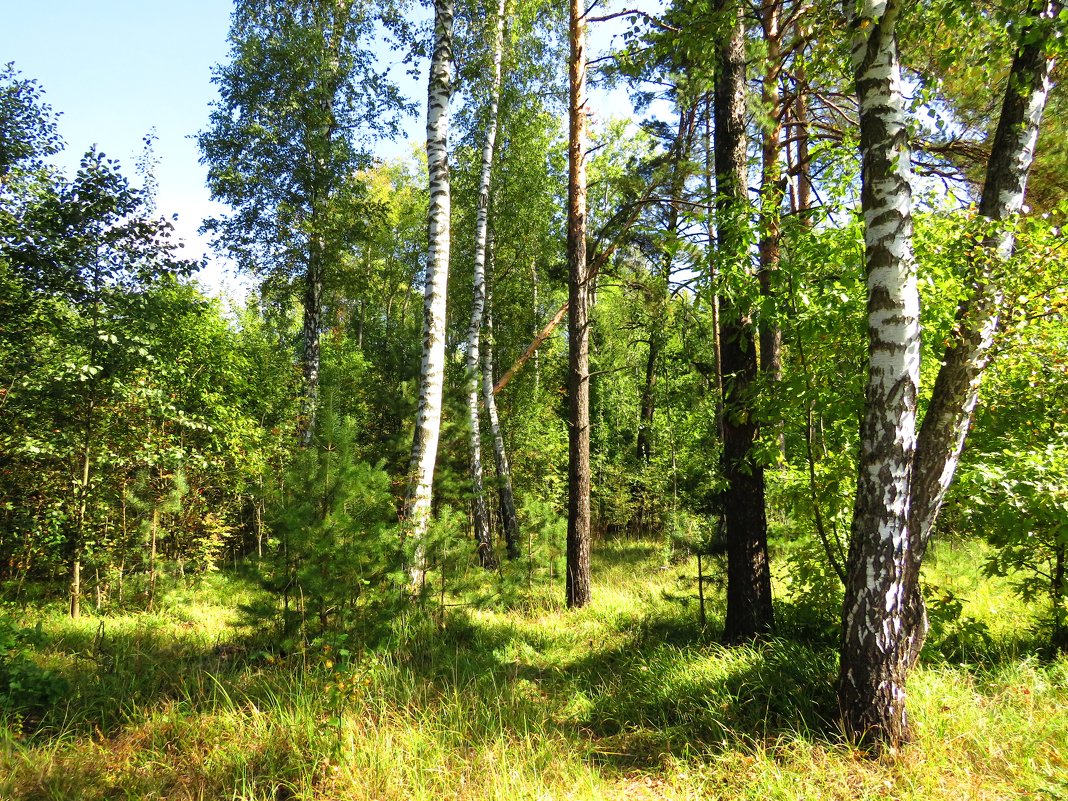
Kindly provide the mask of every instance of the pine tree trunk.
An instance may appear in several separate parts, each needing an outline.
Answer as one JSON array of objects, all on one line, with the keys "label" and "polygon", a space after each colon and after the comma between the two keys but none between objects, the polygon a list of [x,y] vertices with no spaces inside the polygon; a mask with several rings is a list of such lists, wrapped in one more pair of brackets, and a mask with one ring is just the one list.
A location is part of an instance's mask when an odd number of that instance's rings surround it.
[{"label": "pine tree trunk", "polygon": [[589,350],[589,285],[586,252],[586,34],[585,5],[579,0],[570,0],[569,45],[569,140],[568,225],[567,244],[569,271],[569,300],[568,305],[569,341],[569,490],[566,559],[566,600],[569,608],[583,607],[591,601],[590,552],[590,493]]},{"label": "pine tree trunk", "polygon": [[449,103],[451,95],[453,0],[435,0],[434,48],[429,77],[427,131],[427,150],[429,175],[428,248],[419,400],[410,464],[410,480],[405,507],[406,530],[413,547],[410,575],[413,586],[422,587],[426,561],[425,542],[431,512],[432,490],[440,428],[445,356],[446,294],[450,244],[450,187],[447,155],[449,128]]},{"label": "pine tree trunk", "polygon": [[[723,446],[722,466],[727,486],[722,496],[726,530],[727,558],[727,604],[723,640],[728,643],[739,643],[770,631],[773,625],[770,571],[768,558],[763,465],[752,457],[758,429],[752,411],[752,385],[757,376],[756,342],[747,311],[725,301],[720,311],[720,340],[724,411],[722,417]],[[741,6],[729,0],[716,0],[716,11],[730,13],[734,22],[730,37],[720,46],[714,98],[717,241],[719,265],[739,277],[747,271],[747,228],[746,87],[743,15]]]},{"label": "pine tree trunk", "polygon": [[861,450],[844,599],[838,700],[845,734],[856,742],[894,747],[911,738],[905,707],[905,667],[901,662],[897,646],[904,624],[909,543],[907,530],[910,502],[920,358],[918,289],[913,255],[909,146],[895,29],[900,6],[896,0],[869,1],[853,19],[853,67],[860,108],[862,167],[862,203],[865,219],[865,258],[868,288],[869,371],[860,441]]},{"label": "pine tree trunk", "polygon": [[808,105],[806,92],[804,64],[800,64],[797,71],[796,96],[793,101],[793,111],[795,146],[797,157],[796,170],[797,168],[796,182],[797,190],[795,207],[802,225],[810,225],[812,220],[812,189],[810,173],[809,132]]},{"label": "pine tree trunk", "polygon": [[473,294],[472,311],[467,341],[466,371],[468,412],[470,425],[470,469],[472,481],[472,521],[475,532],[480,564],[485,568],[494,570],[497,566],[485,499],[481,453],[480,401],[481,371],[479,347],[486,297],[486,261],[491,183],[494,149],[497,130],[505,15],[505,0],[499,0],[496,24],[493,57],[494,70],[489,102],[486,136],[483,149],[475,235]]},{"label": "pine tree trunk", "polygon": [[1032,36],[1038,18],[1055,18],[1063,4],[1045,0],[1032,7],[1033,18],[1021,35],[1022,47],[1015,54],[993,143],[979,207],[980,216],[994,223],[1004,222],[983,241],[982,254],[969,267],[968,283],[974,290],[960,303],[918,439],[910,523],[911,556],[907,635],[902,644],[908,651],[903,657],[911,666],[917,660],[928,630],[925,607],[919,585],[919,568],[947,491],[953,480],[973,414],[1003,305],[1003,291],[996,272],[1012,252],[1014,241],[1010,220],[1022,210],[1027,177],[1033,159],[1042,115],[1051,86],[1052,60],[1047,55],[1048,39]]},{"label": "pine tree trunk", "polygon": [[[493,375],[494,351],[492,289],[487,275],[487,288],[485,326],[483,341],[482,391],[494,447],[500,515],[509,560],[520,557],[519,530],[509,464],[495,399]],[[492,265],[493,254],[491,238],[489,245],[487,264]]]}]

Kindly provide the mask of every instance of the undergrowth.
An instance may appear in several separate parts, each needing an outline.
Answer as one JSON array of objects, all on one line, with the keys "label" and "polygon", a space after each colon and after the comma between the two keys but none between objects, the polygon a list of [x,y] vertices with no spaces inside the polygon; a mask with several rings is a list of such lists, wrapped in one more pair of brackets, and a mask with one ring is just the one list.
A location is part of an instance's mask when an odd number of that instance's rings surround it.
[{"label": "undergrowth", "polygon": [[0,799],[398,799],[935,799],[1068,798],[1068,660],[1044,657],[1034,648],[1033,617],[1004,585],[974,577],[975,554],[965,546],[939,548],[926,575],[936,625],[908,689],[917,742],[898,755],[873,761],[839,741],[832,684],[837,669],[832,620],[812,620],[781,587],[779,638],[728,649],[717,643],[722,591],[715,576],[707,587],[709,624],[698,626],[694,563],[663,564],[663,551],[647,543],[620,541],[595,548],[594,604],[572,613],[547,594],[524,604],[469,604],[454,596],[446,609],[409,610],[396,618],[385,641],[372,649],[339,635],[279,645],[278,636],[241,611],[258,607],[262,590],[239,574],[222,572],[172,587],[153,614],[128,613],[70,621],[57,609],[5,613],[13,632],[34,632],[13,642],[10,651],[59,684],[60,694],[5,708],[0,736]]}]

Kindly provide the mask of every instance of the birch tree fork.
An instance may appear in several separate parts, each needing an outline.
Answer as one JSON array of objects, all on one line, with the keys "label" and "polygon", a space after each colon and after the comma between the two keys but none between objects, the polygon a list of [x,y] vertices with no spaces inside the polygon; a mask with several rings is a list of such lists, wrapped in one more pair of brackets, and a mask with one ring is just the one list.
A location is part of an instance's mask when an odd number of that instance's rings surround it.
[{"label": "birch tree fork", "polygon": [[846,9],[852,33],[852,65],[860,109],[860,139],[862,159],[862,206],[865,223],[869,363],[864,415],[860,435],[861,449],[843,611],[838,699],[842,723],[848,737],[857,741],[897,746],[911,737],[905,707],[905,672],[898,646],[905,624],[905,575],[909,562],[908,524],[913,461],[916,445],[916,404],[920,366],[919,300],[912,242],[911,164],[896,33],[901,4],[896,0],[864,0],[859,9],[849,0]]},{"label": "birch tree fork", "polygon": [[417,416],[410,462],[410,480],[405,506],[407,533],[414,545],[410,572],[413,586],[421,586],[425,571],[425,542],[431,510],[432,489],[440,430],[445,356],[446,293],[450,246],[450,189],[448,163],[449,105],[452,88],[452,45],[454,6],[452,0],[435,0],[434,44],[428,83],[427,148],[429,178],[428,245],[424,310],[423,343]]},{"label": "birch tree fork", "polygon": [[480,402],[480,370],[479,347],[486,296],[486,262],[491,181],[501,87],[501,68],[506,8],[504,0],[498,0],[497,14],[495,22],[493,52],[493,75],[489,95],[486,134],[483,148],[476,220],[472,312],[467,341],[466,374],[470,436],[473,519],[480,564],[486,568],[495,568],[497,564],[491,535],[485,498],[481,455]]}]

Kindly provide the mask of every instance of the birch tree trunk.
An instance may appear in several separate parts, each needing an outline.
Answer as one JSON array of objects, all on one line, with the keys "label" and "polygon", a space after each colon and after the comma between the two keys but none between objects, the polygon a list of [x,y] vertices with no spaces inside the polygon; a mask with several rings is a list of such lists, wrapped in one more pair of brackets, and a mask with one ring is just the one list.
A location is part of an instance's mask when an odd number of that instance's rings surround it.
[{"label": "birch tree trunk", "polygon": [[486,136],[483,148],[475,236],[472,314],[468,333],[466,365],[467,399],[470,428],[470,469],[472,481],[472,520],[476,538],[480,563],[485,569],[497,568],[485,499],[481,456],[480,401],[480,369],[479,346],[486,296],[486,260],[490,194],[494,149],[497,130],[505,13],[505,0],[499,0],[493,52],[493,77],[490,92]]},{"label": "birch tree trunk", "polygon": [[320,335],[322,311],[323,275],[322,254],[317,242],[313,242],[310,250],[308,266],[306,272],[303,308],[302,347],[302,364],[303,380],[301,417],[299,422],[298,439],[303,448],[310,446],[314,432],[319,402],[320,348]]},{"label": "birch tree trunk", "polygon": [[410,574],[414,587],[422,584],[425,568],[425,542],[431,510],[432,488],[440,429],[445,353],[446,291],[450,244],[450,190],[447,154],[449,127],[449,103],[451,94],[453,9],[453,0],[435,0],[434,46],[428,84],[427,149],[429,178],[428,247],[419,401],[410,464],[410,480],[405,507],[406,534],[414,541]]},{"label": "birch tree trunk", "polygon": [[[720,312],[720,343],[723,380],[723,443],[722,466],[727,486],[722,496],[726,528],[727,556],[727,603],[723,638],[726,643],[741,642],[770,631],[773,624],[770,573],[768,558],[763,466],[753,459],[752,450],[758,431],[752,408],[752,384],[757,376],[756,342],[748,314],[733,301],[724,300]],[[720,265],[739,276],[747,271],[747,235],[748,218],[746,138],[746,76],[742,6],[732,0],[716,0],[715,7],[719,13],[730,13],[733,24],[730,38],[720,46],[714,93],[717,245]]]},{"label": "birch tree trunk", "polygon": [[916,662],[928,629],[923,599],[919,586],[919,568],[940,510],[956,470],[978,398],[978,394],[1003,305],[1003,292],[997,271],[1012,252],[1014,241],[1010,219],[1021,212],[1028,173],[1034,156],[1041,119],[1051,85],[1052,59],[1047,56],[1049,30],[1036,36],[1036,26],[1059,15],[1063,4],[1054,0],[1040,0],[1032,5],[1029,23],[1023,26],[1020,49],[1015,54],[991,151],[979,209],[982,219],[1001,224],[984,240],[980,258],[967,267],[971,294],[958,305],[955,321],[918,438],[909,533],[911,542],[910,588],[905,658],[910,666]]},{"label": "birch tree trunk", "polygon": [[569,271],[568,323],[569,327],[569,486],[566,558],[566,600],[569,608],[586,606],[591,599],[590,554],[590,514],[589,341],[589,274],[586,256],[586,33],[585,4],[579,0],[570,0],[569,39],[569,128],[568,225],[567,244]]},{"label": "birch tree trunk", "polygon": [[492,288],[489,282],[493,260],[492,237],[487,247],[487,289],[482,361],[482,389],[486,412],[493,441],[500,513],[508,559],[517,559],[520,555],[519,529],[510,472],[510,467],[496,405],[493,380],[494,348]]},{"label": "birch tree trunk", "polygon": [[920,358],[918,289],[912,245],[911,174],[909,146],[896,37],[900,0],[864,0],[861,10],[851,14],[853,72],[859,101],[862,162],[862,205],[865,221],[865,261],[867,273],[869,364],[858,479],[848,559],[842,628],[838,702],[846,735],[857,742],[895,747],[911,737],[905,706],[905,667],[897,644],[903,633],[906,601],[906,571],[910,562],[908,533]]}]

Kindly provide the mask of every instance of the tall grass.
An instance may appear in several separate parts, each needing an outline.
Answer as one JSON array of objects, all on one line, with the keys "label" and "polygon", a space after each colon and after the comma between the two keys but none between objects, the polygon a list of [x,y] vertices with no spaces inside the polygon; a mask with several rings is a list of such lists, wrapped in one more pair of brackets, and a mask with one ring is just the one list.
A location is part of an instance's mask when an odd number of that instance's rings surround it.
[{"label": "tall grass", "polygon": [[[1029,612],[1000,585],[977,578],[966,550],[940,552],[927,579],[960,601],[955,622],[946,615],[908,689],[918,741],[898,756],[872,762],[838,740],[831,683],[837,667],[832,641],[782,630],[780,638],[730,650],[719,645],[714,614],[705,630],[698,628],[692,563],[663,566],[659,549],[644,543],[615,543],[596,549],[594,604],[569,613],[552,597],[502,610],[454,603],[444,616],[415,610],[395,622],[388,643],[376,649],[345,649],[320,640],[285,654],[239,608],[253,603],[257,591],[234,575],[217,575],[198,587],[181,588],[163,599],[159,612],[70,620],[47,610],[23,622],[41,623],[43,638],[33,657],[71,682],[69,696],[37,718],[8,716],[0,730],[0,798],[6,799],[472,799],[855,799],[1068,798],[1068,661],[1027,655]],[[714,585],[709,612],[720,608]]]}]

